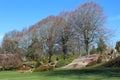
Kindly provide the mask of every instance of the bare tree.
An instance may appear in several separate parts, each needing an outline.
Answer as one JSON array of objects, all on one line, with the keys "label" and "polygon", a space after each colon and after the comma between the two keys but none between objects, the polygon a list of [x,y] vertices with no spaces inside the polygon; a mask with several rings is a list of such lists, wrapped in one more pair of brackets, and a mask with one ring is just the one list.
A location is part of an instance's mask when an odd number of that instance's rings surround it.
[{"label": "bare tree", "polygon": [[81,38],[80,36],[81,39],[79,40],[83,41],[86,53],[89,54],[89,48],[91,43],[92,43],[100,37],[105,36],[100,33],[104,31],[104,27],[105,17],[103,13],[102,9],[97,3],[93,2],[87,2],[83,4],[78,7],[74,12],[73,19],[73,23],[72,21],[75,30],[76,30],[79,35],[80,33]]},{"label": "bare tree", "polygon": [[59,38],[61,39],[59,39],[62,46],[63,57],[65,61],[66,57],[66,55],[68,51],[68,44],[70,48],[70,45],[73,45],[70,43],[74,43],[71,41],[75,41],[73,40],[74,34],[74,32],[71,26],[71,18],[72,12],[62,12],[59,17],[60,17],[61,21],[59,23],[60,27],[59,32]]},{"label": "bare tree", "polygon": [[[14,32],[15,31],[11,31],[11,33],[10,31],[8,35],[8,33],[4,36],[2,44],[2,48],[3,52],[7,54],[8,53],[16,54],[15,53],[17,52],[18,48],[18,42],[15,37],[12,37]],[[15,33],[14,35],[16,35]]]},{"label": "bare tree", "polygon": [[57,28],[59,19],[57,16],[51,16],[47,17],[44,21],[44,22],[41,26],[40,32],[41,38],[41,40],[43,44],[44,49],[43,47],[44,52],[47,52],[48,54],[48,61],[51,62],[51,58],[53,54],[53,49],[55,44],[57,43],[58,39],[58,32],[59,34],[58,30],[58,26]]},{"label": "bare tree", "polygon": [[[59,45],[61,49],[60,49],[63,53],[63,58],[66,59],[66,55],[69,49],[70,52],[70,49],[75,50],[77,47],[79,51],[80,54],[80,48],[82,48],[84,47],[87,54],[89,53],[89,49],[92,43],[100,38],[104,36],[105,29],[104,25],[105,17],[100,6],[94,2],[86,2],[78,7],[75,11],[71,12],[62,12],[60,15],[56,16],[50,16],[40,21],[34,25],[33,25],[28,28],[24,28],[21,32],[17,31],[12,31],[6,34],[4,37],[2,45],[3,50],[6,51],[14,53],[16,52],[20,52],[25,56],[29,53],[36,53],[36,52],[41,56],[47,57],[49,58],[49,62],[51,62],[51,58],[53,54],[54,49],[54,45],[57,44]],[[37,41],[33,41],[36,39],[37,39]],[[16,51],[17,50],[19,51]]]}]

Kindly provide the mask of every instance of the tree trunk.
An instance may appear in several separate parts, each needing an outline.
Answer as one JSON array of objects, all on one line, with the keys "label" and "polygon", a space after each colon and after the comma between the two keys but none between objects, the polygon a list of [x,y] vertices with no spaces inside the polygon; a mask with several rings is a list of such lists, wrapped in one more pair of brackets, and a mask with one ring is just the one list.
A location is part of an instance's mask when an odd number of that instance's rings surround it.
[{"label": "tree trunk", "polygon": [[67,49],[67,45],[63,45],[63,59],[65,60],[66,59]]},{"label": "tree trunk", "polygon": [[51,49],[49,52],[48,50],[49,56],[48,61],[50,64],[51,61],[52,53]]},{"label": "tree trunk", "polygon": [[89,52],[89,44],[87,38],[85,41],[85,46],[86,54],[90,55]]},{"label": "tree trunk", "polygon": [[51,55],[49,55],[48,62],[49,64],[51,61]]}]

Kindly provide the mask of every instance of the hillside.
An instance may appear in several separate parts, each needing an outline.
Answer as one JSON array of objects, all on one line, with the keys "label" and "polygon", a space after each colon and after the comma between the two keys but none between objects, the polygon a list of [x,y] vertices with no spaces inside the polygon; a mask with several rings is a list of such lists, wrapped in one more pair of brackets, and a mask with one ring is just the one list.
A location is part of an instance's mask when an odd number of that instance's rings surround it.
[{"label": "hillside", "polygon": [[96,59],[99,55],[97,54],[91,54],[93,55],[88,55],[79,57],[76,59],[72,61],[73,62],[61,68],[82,68],[93,64],[97,62],[95,61]]}]

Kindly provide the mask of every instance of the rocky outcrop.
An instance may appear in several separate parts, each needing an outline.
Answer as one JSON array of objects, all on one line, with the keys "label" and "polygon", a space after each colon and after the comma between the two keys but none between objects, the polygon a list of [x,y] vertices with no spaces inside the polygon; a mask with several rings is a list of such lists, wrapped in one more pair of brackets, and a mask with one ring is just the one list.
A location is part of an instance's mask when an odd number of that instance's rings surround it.
[{"label": "rocky outcrop", "polygon": [[98,60],[96,60],[99,55],[97,54],[93,54],[91,55],[83,56],[76,59],[72,61],[73,62],[61,68],[81,68],[95,64],[97,61]]}]

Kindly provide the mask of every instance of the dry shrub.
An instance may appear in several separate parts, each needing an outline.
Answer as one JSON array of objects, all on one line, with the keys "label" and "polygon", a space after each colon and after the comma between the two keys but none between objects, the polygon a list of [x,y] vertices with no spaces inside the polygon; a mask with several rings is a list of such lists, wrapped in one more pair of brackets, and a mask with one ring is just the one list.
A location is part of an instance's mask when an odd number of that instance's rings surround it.
[{"label": "dry shrub", "polygon": [[30,70],[18,70],[18,72],[23,73],[32,73],[33,71],[33,69],[28,69]]},{"label": "dry shrub", "polygon": [[39,67],[34,69],[34,72],[44,71],[53,70],[55,67],[57,63],[58,62],[53,62],[49,63],[45,65],[43,65]]},{"label": "dry shrub", "polygon": [[8,69],[18,67],[22,64],[20,57],[16,54],[0,54],[0,65],[4,67],[6,69]]},{"label": "dry shrub", "polygon": [[107,62],[102,65],[102,66],[107,67],[120,67],[120,56],[118,56],[118,57]]}]

